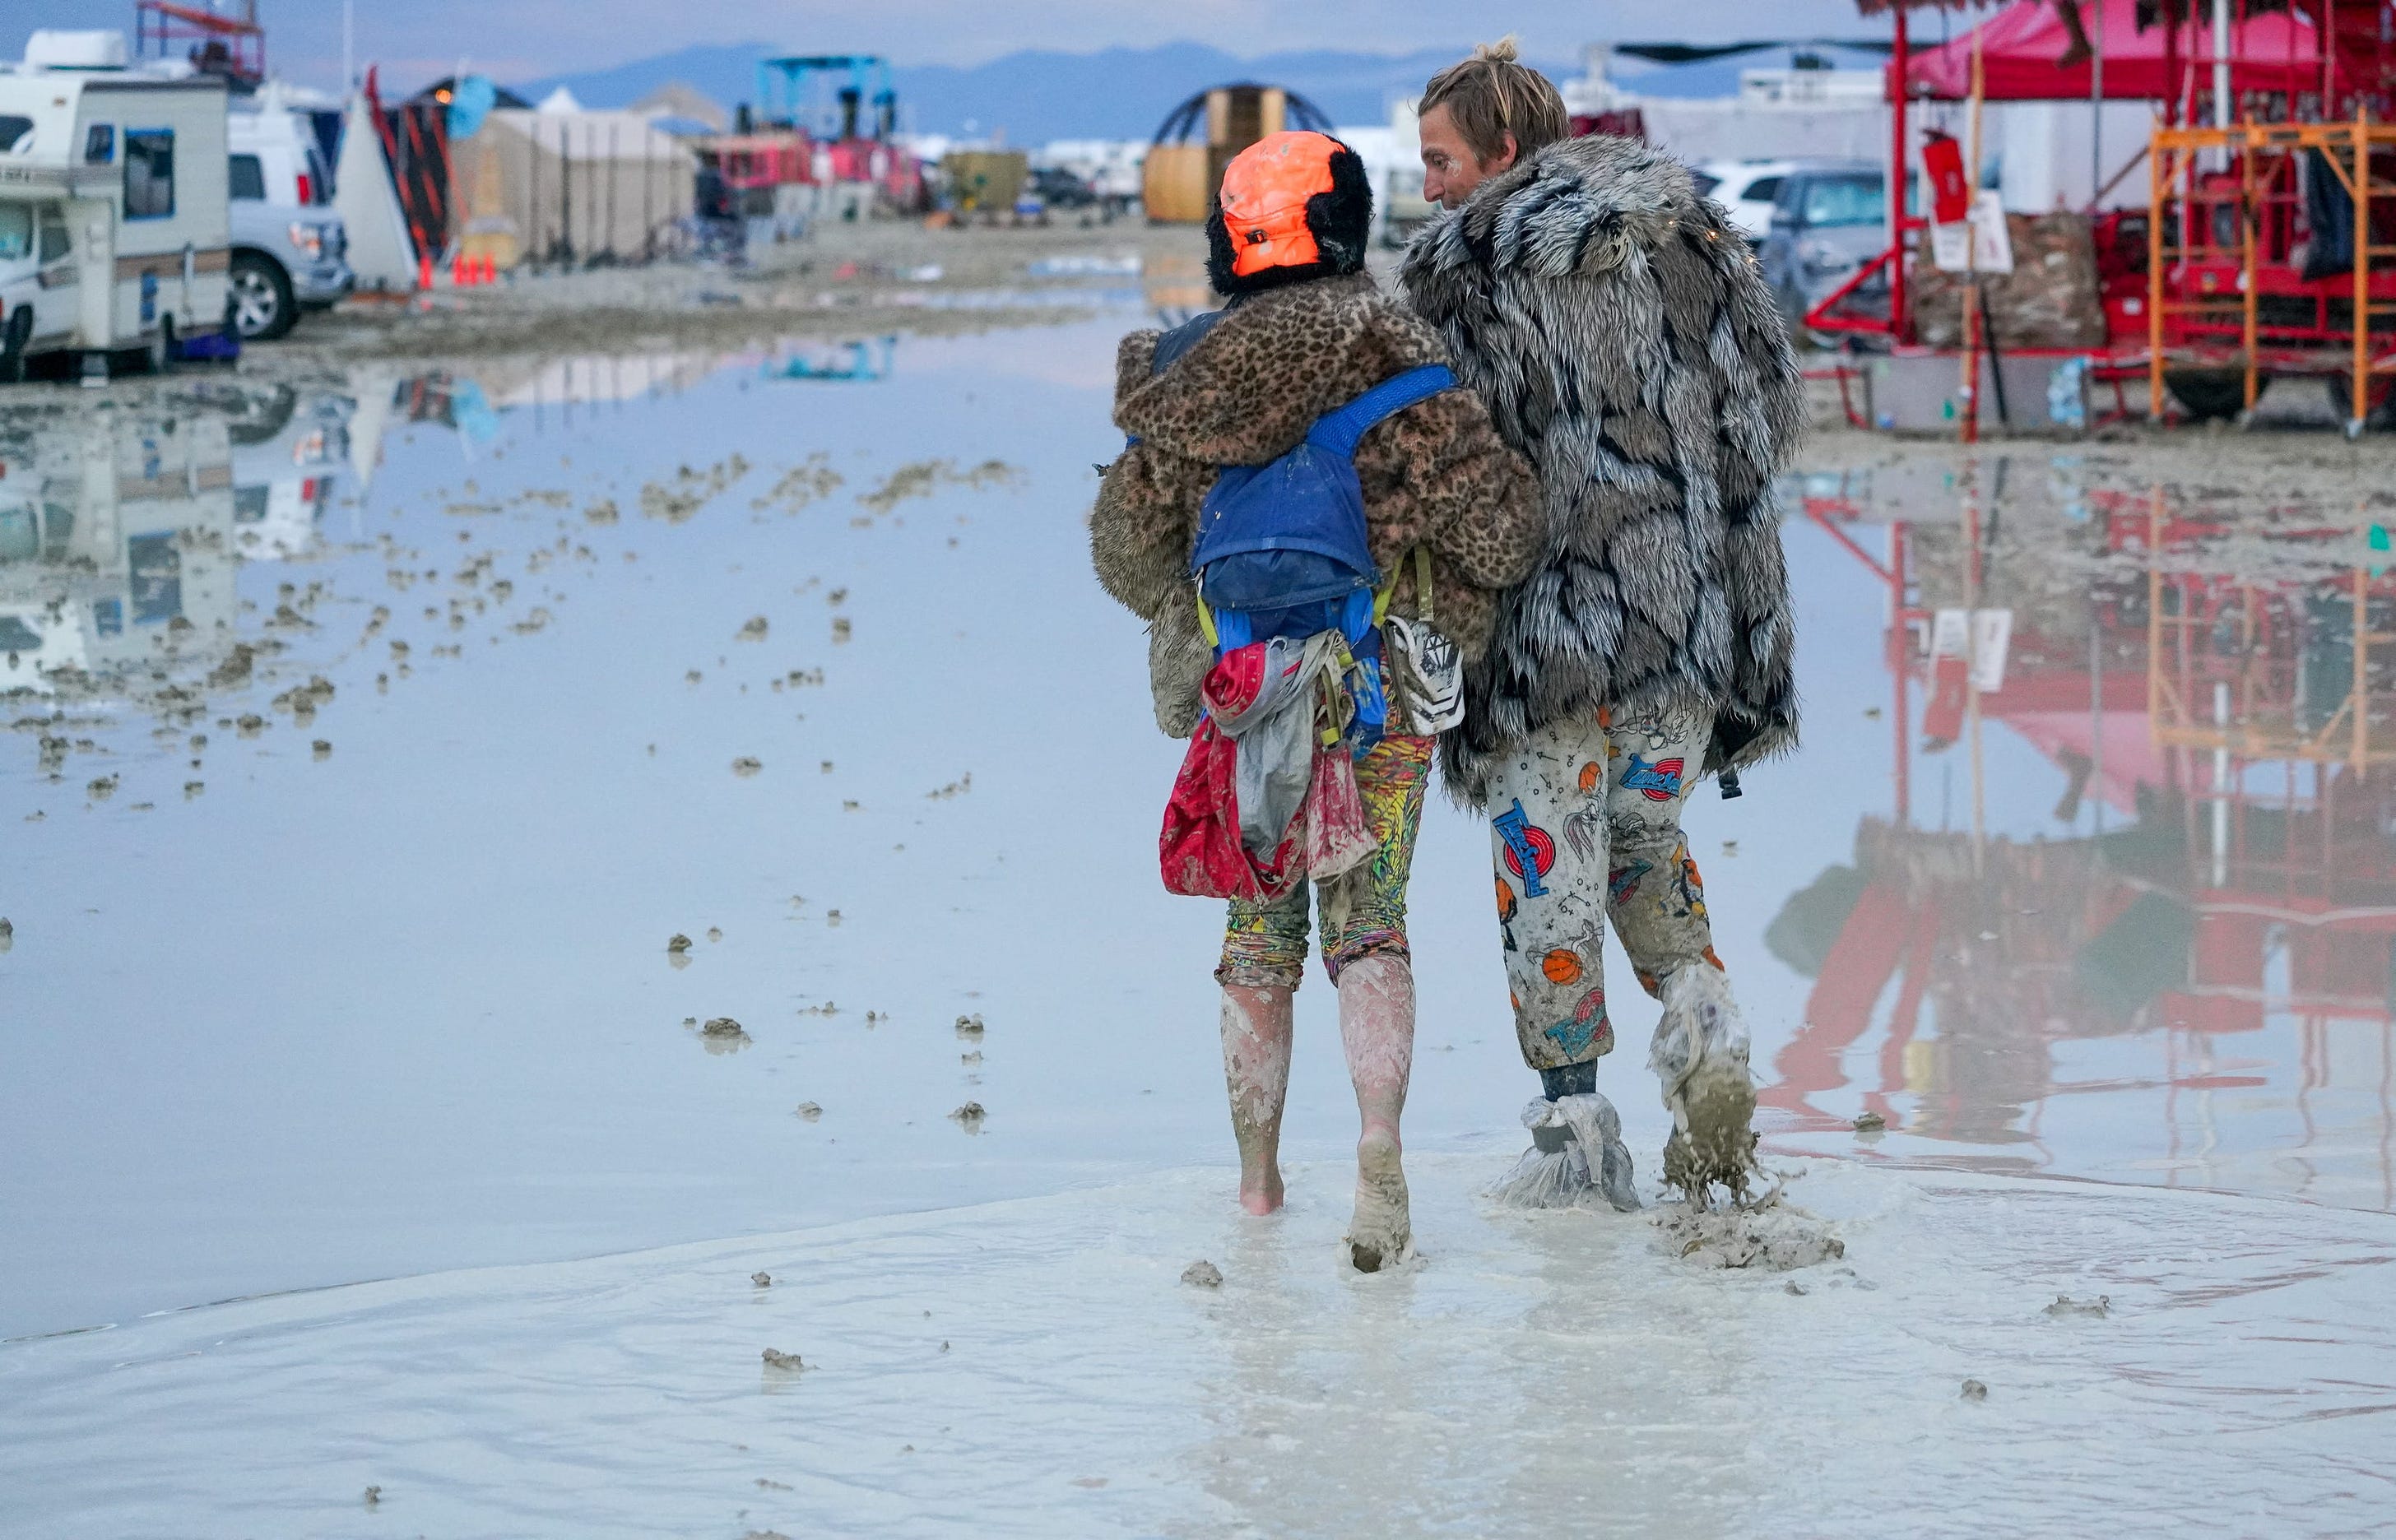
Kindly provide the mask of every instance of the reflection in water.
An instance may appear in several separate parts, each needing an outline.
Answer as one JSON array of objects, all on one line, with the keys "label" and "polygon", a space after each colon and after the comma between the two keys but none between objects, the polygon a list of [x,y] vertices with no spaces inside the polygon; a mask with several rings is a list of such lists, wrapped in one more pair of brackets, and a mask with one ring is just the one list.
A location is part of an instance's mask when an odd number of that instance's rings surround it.
[{"label": "reflection in water", "polygon": [[[1886,586],[1892,816],[1863,818],[1853,856],[1790,897],[1766,935],[1774,952],[1814,982],[1803,1027],[1777,1055],[1764,1100],[1794,1133],[1846,1126],[1816,1104],[1857,1072],[1847,1051],[1880,1034],[1863,1103],[1914,1135],[1975,1151],[1927,1152],[1944,1163],[2042,1168],[2048,1120],[2078,1116],[2062,1098],[2095,1095],[2108,1118],[2131,1106],[2160,1112],[2162,1127],[2126,1131],[2167,1182],[2295,1190],[2336,1201],[2396,1208],[2389,1059],[2396,999],[2396,578],[2384,572],[2388,533],[2359,511],[2349,523],[2221,509],[2180,486],[2113,490],[2061,455],[2043,464],[2004,458],[1805,485],[1804,512]],[[2041,831],[1993,832],[1991,771],[1999,734],[2028,743],[2059,773],[2060,795]],[[2161,1058],[2104,1052],[2103,1039],[2159,1044]]]},{"label": "reflection in water", "polygon": [[801,343],[787,345],[762,365],[761,375],[764,378],[815,381],[876,381],[889,377],[894,365],[898,338],[886,336],[879,339],[834,343]]},{"label": "reflection in water", "polygon": [[8,445],[0,473],[0,692],[54,696],[64,679],[116,672],[150,661],[170,634],[231,632],[236,603],[227,546],[234,529],[235,498],[226,426],[222,418],[202,418],[183,422],[77,414],[26,445]]}]

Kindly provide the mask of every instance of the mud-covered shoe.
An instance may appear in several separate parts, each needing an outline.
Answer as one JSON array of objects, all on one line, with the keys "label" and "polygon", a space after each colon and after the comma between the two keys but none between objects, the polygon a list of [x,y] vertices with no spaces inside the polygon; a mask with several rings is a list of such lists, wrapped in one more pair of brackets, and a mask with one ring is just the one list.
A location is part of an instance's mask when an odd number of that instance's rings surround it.
[{"label": "mud-covered shoe", "polygon": [[1351,1262],[1358,1272],[1374,1273],[1397,1265],[1412,1255],[1409,1196],[1403,1170],[1400,1148],[1395,1137],[1377,1129],[1364,1135],[1358,1147],[1358,1178],[1354,1210],[1347,1238]]},{"label": "mud-covered shoe", "polygon": [[1534,1142],[1509,1175],[1489,1190],[1498,1201],[1524,1207],[1584,1207],[1602,1201],[1623,1213],[1641,1208],[1631,1155],[1622,1138],[1618,1115],[1605,1096],[1592,1092],[1535,1100],[1524,1110],[1523,1121]]},{"label": "mud-covered shoe", "polygon": [[1664,1148],[1664,1182],[1702,1204],[1710,1185],[1721,1184],[1736,1198],[1744,1193],[1755,1170],[1756,1135],[1751,1127],[1755,1100],[1747,1029],[1721,970],[1706,962],[1676,969],[1662,984],[1663,1012],[1651,1046],[1650,1064],[1659,1077],[1663,1103],[1675,1124]]}]

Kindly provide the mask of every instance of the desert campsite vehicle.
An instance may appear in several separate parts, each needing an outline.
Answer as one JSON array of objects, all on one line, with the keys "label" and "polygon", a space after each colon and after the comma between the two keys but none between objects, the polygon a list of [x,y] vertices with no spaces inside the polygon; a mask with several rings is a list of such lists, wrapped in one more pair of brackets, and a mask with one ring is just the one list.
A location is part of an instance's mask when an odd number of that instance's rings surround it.
[{"label": "desert campsite vehicle", "polygon": [[259,99],[234,102],[228,119],[230,227],[229,275],[234,324],[244,340],[269,340],[287,333],[302,311],[328,308],[348,294],[354,285],[342,217],[333,208],[334,182],[309,114],[284,104],[279,85],[270,84]]},{"label": "desert campsite vehicle", "polygon": [[122,33],[35,32],[22,62],[0,73],[0,374],[20,377],[28,357],[47,352],[80,352],[87,376],[104,372],[111,355],[139,352],[162,365],[180,345],[224,327],[228,259],[227,115],[224,82],[208,75],[172,76],[126,67]]}]

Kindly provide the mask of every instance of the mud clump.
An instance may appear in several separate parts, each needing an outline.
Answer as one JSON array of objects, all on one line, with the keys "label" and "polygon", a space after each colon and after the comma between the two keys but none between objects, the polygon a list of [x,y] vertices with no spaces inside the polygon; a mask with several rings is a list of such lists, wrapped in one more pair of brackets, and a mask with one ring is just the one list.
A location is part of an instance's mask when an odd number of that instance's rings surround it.
[{"label": "mud clump", "polygon": [[955,1034],[961,1039],[980,1040],[984,1035],[986,1029],[982,1017],[978,1014],[958,1016],[954,1024]]},{"label": "mud clump", "polygon": [[735,640],[739,642],[764,642],[769,634],[769,622],[765,616],[754,616],[745,622],[736,633]]},{"label": "mud clump", "polygon": [[593,525],[612,525],[619,522],[620,516],[619,507],[612,498],[605,498],[585,508],[583,515],[587,523]]},{"label": "mud clump", "polygon": [[363,1499],[364,1505],[370,1508],[378,1507],[381,1499],[382,1489],[378,1485],[369,1485],[364,1489]]},{"label": "mud clump", "polygon": [[770,1287],[773,1281],[769,1273],[761,1270],[752,1274],[751,1280],[754,1286],[761,1289]]},{"label": "mud clump", "polygon": [[803,1370],[805,1366],[798,1354],[785,1352],[770,1348],[762,1350],[762,1362],[769,1370],[794,1372]]},{"label": "mud clump", "polygon": [[1223,1281],[1223,1275],[1218,1267],[1209,1260],[1201,1259],[1192,1262],[1181,1272],[1180,1281],[1184,1285],[1212,1289],[1220,1287]]},{"label": "mud clump", "polygon": [[728,1017],[709,1018],[700,1029],[701,1036],[719,1039],[745,1038],[747,1034],[741,1025],[736,1019]]},{"label": "mud clump", "polygon": [[2066,1294],[2058,1294],[2054,1302],[2044,1308],[2043,1313],[2052,1318],[2107,1318],[2110,1314],[2110,1296],[2101,1294],[2090,1299],[2076,1300]]},{"label": "mud clump", "polygon": [[1699,1209],[1683,1201],[1661,1204],[1652,1214],[1660,1243],[1668,1253],[1708,1268],[1754,1268],[1784,1272],[1843,1257],[1845,1246],[1828,1223],[1782,1200],[1777,1190],[1753,1203],[1717,1209]]},{"label": "mud clump", "polygon": [[651,482],[642,487],[639,506],[644,516],[671,524],[681,524],[695,516],[702,507],[732,484],[747,474],[750,466],[743,457],[737,454],[700,471],[683,465],[670,482]]},{"label": "mud clump", "polygon": [[1854,1119],[1853,1127],[1859,1134],[1884,1132],[1887,1125],[1885,1118],[1876,1111],[1866,1111]]},{"label": "mud clump", "polygon": [[6,953],[13,945],[13,926],[6,918],[0,918],[0,953]]},{"label": "mud clump", "polygon": [[823,1110],[819,1105],[812,1100],[800,1104],[794,1110],[795,1115],[804,1121],[814,1122],[819,1121],[823,1114]]},{"label": "mud clump", "polygon": [[329,758],[333,750],[333,746],[329,740],[316,739],[312,742],[312,752],[313,759],[320,761]]},{"label": "mud clump", "polygon": [[950,458],[912,462],[895,469],[878,486],[858,498],[858,504],[875,515],[886,513],[904,501],[927,497],[942,486],[958,485],[978,489],[991,486],[1012,486],[1022,481],[1021,472],[1002,461],[991,458],[970,469],[961,469]]},{"label": "mud clump", "polygon": [[800,465],[789,469],[765,496],[751,502],[753,511],[775,509],[786,513],[795,513],[841,487],[845,479],[831,467],[829,456],[819,450]]},{"label": "mud clump", "polygon": [[671,953],[681,953],[689,951],[693,945],[691,938],[684,934],[676,933],[670,937],[666,945],[666,950]]},{"label": "mud clump", "polygon": [[248,643],[236,643],[230,653],[207,676],[208,685],[220,689],[232,688],[246,683],[252,677],[257,650]]},{"label": "mud clump", "polygon": [[95,802],[107,801],[114,792],[119,785],[117,777],[111,776],[97,777],[87,785],[87,794]]},{"label": "mud clump", "polygon": [[957,1122],[967,1134],[977,1134],[981,1130],[987,1116],[986,1109],[977,1101],[968,1101],[949,1114],[949,1118]]},{"label": "mud clump", "polygon": [[763,768],[762,761],[757,758],[750,756],[742,756],[735,759],[730,767],[736,776],[744,777],[752,777],[760,773]]},{"label": "mud clump", "polygon": [[1978,1402],[1988,1400],[1989,1388],[1985,1383],[1974,1378],[1967,1378],[1962,1382],[1960,1396],[1964,1401]]}]

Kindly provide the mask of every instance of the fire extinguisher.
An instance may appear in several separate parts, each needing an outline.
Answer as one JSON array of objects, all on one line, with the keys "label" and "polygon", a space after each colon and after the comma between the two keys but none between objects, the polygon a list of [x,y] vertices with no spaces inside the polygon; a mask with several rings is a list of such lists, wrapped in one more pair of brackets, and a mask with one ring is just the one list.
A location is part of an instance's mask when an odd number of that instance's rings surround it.
[{"label": "fire extinguisher", "polygon": [[1952,136],[1932,129],[1926,136],[1922,152],[1923,169],[1931,189],[1934,223],[1951,224],[1966,219],[1969,210],[1969,194],[1960,146]]}]

